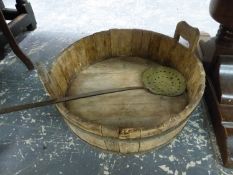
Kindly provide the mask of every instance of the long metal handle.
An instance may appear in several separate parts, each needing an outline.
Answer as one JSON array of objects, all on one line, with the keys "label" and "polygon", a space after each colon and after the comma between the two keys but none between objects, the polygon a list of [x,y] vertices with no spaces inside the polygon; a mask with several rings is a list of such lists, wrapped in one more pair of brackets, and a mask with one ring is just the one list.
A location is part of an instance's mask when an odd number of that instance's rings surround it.
[{"label": "long metal handle", "polygon": [[144,89],[144,87],[127,87],[123,88],[118,88],[114,89],[102,90],[86,93],[81,94],[73,96],[63,97],[55,99],[51,99],[49,100],[38,102],[30,103],[8,107],[0,109],[0,114],[4,114],[18,111],[35,108],[50,105],[65,102],[73,100],[77,100],[78,99],[90,97],[107,94],[112,93],[120,92],[130,90],[140,89]]}]

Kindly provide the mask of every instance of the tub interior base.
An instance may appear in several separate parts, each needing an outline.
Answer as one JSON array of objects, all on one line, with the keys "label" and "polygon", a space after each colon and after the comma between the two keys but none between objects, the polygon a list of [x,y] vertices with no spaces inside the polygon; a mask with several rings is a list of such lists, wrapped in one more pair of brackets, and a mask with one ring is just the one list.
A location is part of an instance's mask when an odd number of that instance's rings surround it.
[{"label": "tub interior base", "polygon": [[[187,94],[185,93],[182,95],[174,97],[170,97],[152,94],[147,89],[139,89],[137,90],[132,90],[97,96],[66,102],[66,106],[68,110],[77,116],[92,122],[104,125],[109,125],[121,128],[128,127],[132,128],[137,127],[147,127],[159,125],[169,120],[172,116],[181,112],[188,103]],[[138,57],[128,57],[122,56],[120,57],[113,57],[91,65],[79,73],[76,74],[70,82],[67,94],[69,96],[100,90],[136,86],[143,86],[141,76],[143,71],[152,66],[158,66],[158,64],[154,61]]]}]

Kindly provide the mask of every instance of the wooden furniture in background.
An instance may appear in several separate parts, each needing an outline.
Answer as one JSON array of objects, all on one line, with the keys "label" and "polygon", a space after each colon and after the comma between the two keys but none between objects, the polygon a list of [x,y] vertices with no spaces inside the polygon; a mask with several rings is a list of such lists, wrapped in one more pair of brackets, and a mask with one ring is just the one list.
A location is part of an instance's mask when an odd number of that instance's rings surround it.
[{"label": "wooden furniture in background", "polygon": [[210,14],[216,21],[220,23],[220,26],[216,37],[212,38],[208,36],[203,36],[203,39],[200,41],[201,55],[207,75],[207,87],[205,93],[205,97],[209,110],[213,124],[215,133],[223,162],[225,166],[229,167],[233,167],[233,100],[233,0],[211,0],[210,7]]},{"label": "wooden furniture in background", "polygon": [[[14,38],[14,37],[27,30],[34,30],[36,27],[36,22],[32,8],[30,4],[30,3],[25,0],[16,0],[16,9],[10,9],[5,7],[2,1],[3,0],[0,0],[0,31],[1,29],[0,36],[0,51],[1,55],[0,59],[4,59],[4,48],[7,43],[10,45],[13,51],[21,60],[27,67],[31,71],[34,67],[32,63],[28,57],[24,54],[17,44]],[[11,21],[7,24],[6,20],[10,20]]]}]

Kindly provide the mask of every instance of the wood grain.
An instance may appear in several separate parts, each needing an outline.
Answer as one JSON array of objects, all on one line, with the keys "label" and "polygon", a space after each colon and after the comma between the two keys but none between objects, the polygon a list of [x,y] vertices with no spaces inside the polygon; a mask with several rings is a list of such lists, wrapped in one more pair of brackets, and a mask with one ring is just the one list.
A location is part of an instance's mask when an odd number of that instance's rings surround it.
[{"label": "wood grain", "polygon": [[[170,115],[168,114],[176,114],[182,111],[187,104],[186,94],[175,97],[167,97],[153,94],[144,89],[127,91],[111,94],[109,94],[67,102],[67,107],[70,112],[91,122],[94,122],[103,125],[107,125],[122,128],[127,128],[158,126],[169,119]],[[95,64],[78,74],[76,78],[73,79],[68,91],[67,96],[73,96],[84,93],[107,89],[140,86],[142,86],[141,77],[144,70],[151,66],[159,66],[152,61],[137,57],[115,57]]]},{"label": "wood grain", "polygon": [[[72,130],[81,138],[91,144],[104,149],[124,153],[145,151],[160,146],[169,142],[183,127],[187,121],[189,115],[198,104],[203,94],[205,86],[205,74],[201,63],[193,53],[199,36],[199,31],[184,22],[180,22],[177,27],[175,37],[175,39],[155,32],[136,29],[114,29],[107,31],[99,32],[84,38],[76,42],[62,52],[53,63],[50,71],[41,74],[41,79],[46,89],[52,97],[57,96],[71,95],[90,91],[142,85],[141,78],[141,73],[147,68],[151,66],[157,66],[159,62],[167,66],[173,67],[183,74],[187,82],[187,91],[184,95],[176,97],[169,97],[154,95],[145,90],[135,90],[128,92],[122,92],[115,94],[108,94],[57,105],[58,109]],[[189,41],[191,47],[187,48],[178,43],[178,38],[182,36]]]}]

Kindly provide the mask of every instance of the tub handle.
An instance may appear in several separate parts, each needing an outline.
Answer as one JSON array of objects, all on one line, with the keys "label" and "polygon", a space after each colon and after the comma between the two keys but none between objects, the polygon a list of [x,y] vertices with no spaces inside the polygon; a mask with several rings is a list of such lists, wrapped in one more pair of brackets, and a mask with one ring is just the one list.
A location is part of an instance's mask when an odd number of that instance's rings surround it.
[{"label": "tub handle", "polygon": [[192,54],[195,51],[199,40],[200,34],[199,29],[191,26],[186,22],[184,21],[182,21],[177,24],[174,36],[174,38],[178,43],[181,35],[181,37],[182,37],[189,42],[189,48],[188,48]]}]

